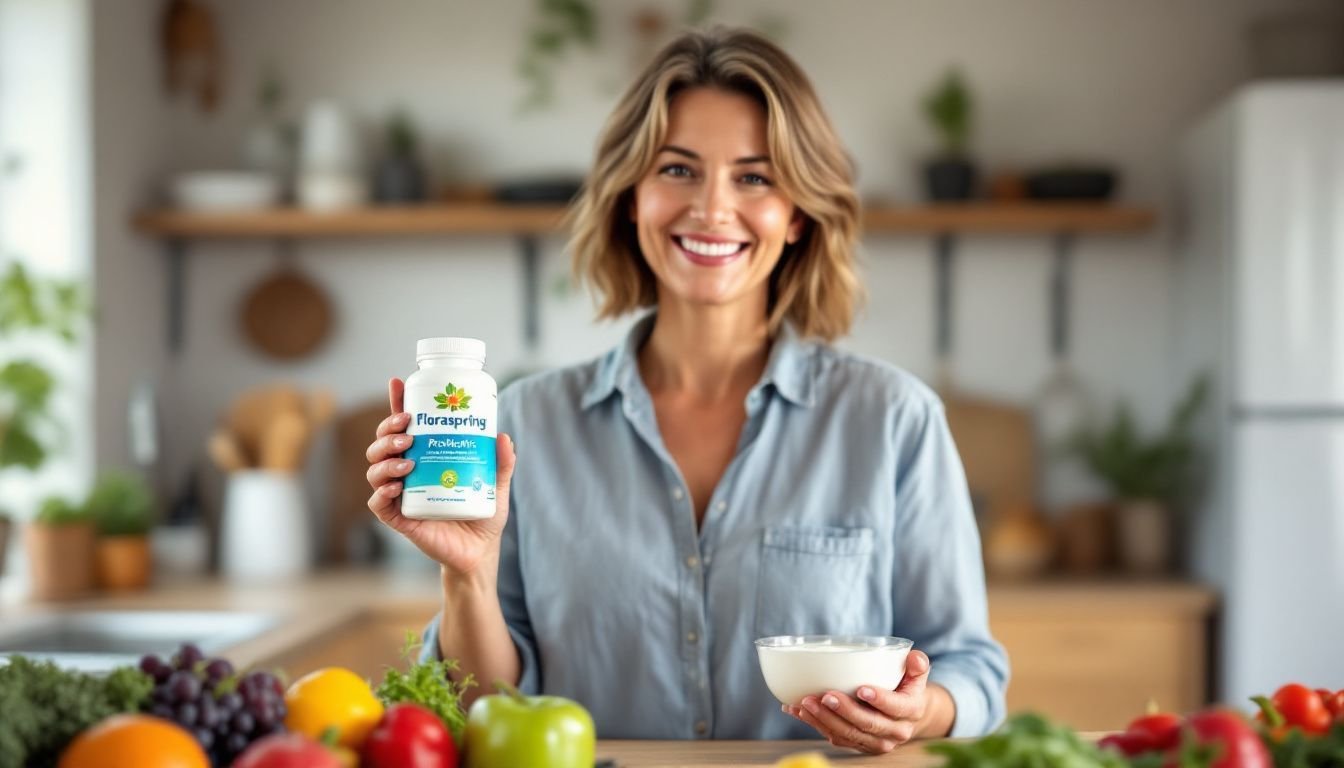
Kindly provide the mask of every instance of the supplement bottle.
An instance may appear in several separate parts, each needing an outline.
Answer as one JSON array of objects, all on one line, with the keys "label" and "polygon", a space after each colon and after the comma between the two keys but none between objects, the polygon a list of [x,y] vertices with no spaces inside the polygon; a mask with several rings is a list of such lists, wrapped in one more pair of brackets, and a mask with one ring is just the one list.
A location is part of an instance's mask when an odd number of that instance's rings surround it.
[{"label": "supplement bottle", "polygon": [[416,462],[410,474],[403,479],[402,514],[413,519],[464,520],[490,518],[495,514],[497,389],[494,379],[484,371],[485,342],[469,338],[443,337],[418,340],[416,350],[417,371],[405,380],[404,406],[411,418],[406,432],[415,439],[403,456]]}]

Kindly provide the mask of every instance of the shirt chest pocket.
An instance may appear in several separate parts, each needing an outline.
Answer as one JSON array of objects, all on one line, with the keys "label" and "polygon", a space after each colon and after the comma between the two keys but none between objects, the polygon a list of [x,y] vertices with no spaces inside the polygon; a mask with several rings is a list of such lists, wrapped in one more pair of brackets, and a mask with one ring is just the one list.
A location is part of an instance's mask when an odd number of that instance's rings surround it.
[{"label": "shirt chest pocket", "polygon": [[871,528],[825,527],[776,527],[767,527],[763,535],[756,606],[755,630],[757,637],[781,635],[887,633],[874,628],[877,621],[873,579],[874,534]]}]

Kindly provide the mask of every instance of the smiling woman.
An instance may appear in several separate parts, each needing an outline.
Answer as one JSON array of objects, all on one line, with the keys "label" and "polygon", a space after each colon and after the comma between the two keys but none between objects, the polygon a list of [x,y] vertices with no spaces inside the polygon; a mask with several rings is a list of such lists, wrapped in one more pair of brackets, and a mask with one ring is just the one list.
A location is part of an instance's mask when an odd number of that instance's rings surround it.
[{"label": "smiling woman", "polygon": [[[828,343],[848,332],[860,291],[853,260],[859,210],[847,158],[804,73],[775,45],[749,32],[718,30],[685,35],[666,48],[628,90],[604,129],[593,168],[571,215],[575,268],[596,289],[603,318],[648,308],[622,345],[597,360],[525,379],[500,392],[497,504],[494,518],[469,522],[408,520],[399,510],[404,478],[411,470],[401,380],[390,381],[391,411],[368,450],[371,511],[442,565],[443,613],[426,629],[426,654],[454,658],[478,680],[506,680],[525,692],[564,695],[589,708],[601,738],[825,738],[834,744],[879,754],[915,737],[987,733],[1002,718],[1008,663],[989,633],[980,549],[963,472],[936,394],[900,368],[840,351]],[[754,640],[783,635],[891,638],[911,649],[895,679],[875,665],[858,686],[836,679],[778,707],[761,673]],[[527,448],[517,459],[506,431]]]}]

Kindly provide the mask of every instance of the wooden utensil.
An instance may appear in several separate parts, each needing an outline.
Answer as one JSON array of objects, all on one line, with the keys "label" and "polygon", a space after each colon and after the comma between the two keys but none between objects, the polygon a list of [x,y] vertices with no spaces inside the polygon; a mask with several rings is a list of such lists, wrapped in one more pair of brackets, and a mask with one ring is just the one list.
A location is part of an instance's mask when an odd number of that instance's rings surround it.
[{"label": "wooden utensil", "polygon": [[269,470],[287,472],[296,472],[302,467],[305,450],[310,430],[306,417],[300,411],[286,410],[273,416],[262,435],[259,449],[260,467]]},{"label": "wooden utensil", "polygon": [[215,431],[208,440],[208,450],[211,458],[221,471],[228,473],[238,471],[248,467],[249,463],[243,449],[234,435],[224,431]]},{"label": "wooden utensil", "polygon": [[249,464],[258,465],[263,436],[269,428],[271,421],[276,414],[287,412],[304,413],[306,406],[302,392],[293,386],[282,384],[248,391],[239,396],[226,417],[227,429],[235,436]]}]

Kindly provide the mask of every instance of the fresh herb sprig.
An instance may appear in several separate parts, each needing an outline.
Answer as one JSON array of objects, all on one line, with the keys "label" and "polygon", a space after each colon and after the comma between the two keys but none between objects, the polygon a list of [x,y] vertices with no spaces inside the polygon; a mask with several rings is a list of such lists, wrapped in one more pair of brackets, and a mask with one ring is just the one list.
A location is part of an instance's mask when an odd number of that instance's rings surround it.
[{"label": "fresh herb sprig", "polygon": [[454,659],[417,662],[421,642],[414,632],[408,632],[402,654],[409,667],[405,673],[390,667],[375,692],[379,699],[386,705],[402,702],[410,702],[426,707],[435,713],[450,730],[456,743],[462,745],[467,716],[461,701],[467,689],[476,685],[473,676],[468,674],[459,682],[455,682],[453,674],[459,672],[460,664]]},{"label": "fresh herb sprig", "polygon": [[1028,713],[1014,717],[995,733],[975,741],[940,742],[926,746],[927,751],[947,758],[943,768],[982,768],[989,765],[998,768],[1125,768],[1128,764],[1120,756],[1100,749],[1083,739],[1071,729],[1065,726],[1052,724],[1041,716]]}]

